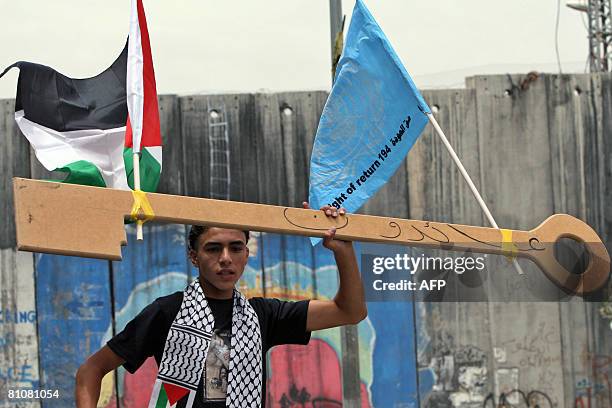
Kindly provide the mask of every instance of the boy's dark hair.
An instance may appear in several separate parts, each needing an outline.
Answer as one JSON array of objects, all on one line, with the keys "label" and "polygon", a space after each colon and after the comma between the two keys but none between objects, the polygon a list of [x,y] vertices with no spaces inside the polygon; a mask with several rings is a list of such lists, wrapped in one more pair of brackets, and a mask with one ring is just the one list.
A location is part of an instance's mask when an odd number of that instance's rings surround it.
[{"label": "boy's dark hair", "polygon": [[[192,250],[197,251],[197,244],[199,237],[207,231],[210,227],[206,226],[196,225],[192,225],[189,232],[188,237],[188,249]],[[245,237],[245,242],[248,243],[250,236],[250,232],[246,230],[243,230]]]}]

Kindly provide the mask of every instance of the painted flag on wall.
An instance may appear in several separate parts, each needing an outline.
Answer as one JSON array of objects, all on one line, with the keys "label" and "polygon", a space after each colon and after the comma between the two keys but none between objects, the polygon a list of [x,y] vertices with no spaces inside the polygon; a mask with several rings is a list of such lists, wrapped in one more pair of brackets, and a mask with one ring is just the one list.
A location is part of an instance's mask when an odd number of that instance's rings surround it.
[{"label": "painted flag on wall", "polygon": [[[133,188],[132,173],[133,169],[132,150],[137,135],[142,154],[140,163],[142,191],[155,191],[160,177],[162,156],[158,106],[151,54],[142,0],[133,0],[129,42],[113,64],[99,75],[85,79],[72,79],[47,66],[20,61],[7,68],[0,77],[13,67],[20,68],[15,106],[15,119],[20,129],[32,145],[38,159],[45,168],[68,173],[65,182],[123,189]],[[132,82],[139,84],[134,87],[140,90],[140,109],[128,116],[129,89],[134,89]]]},{"label": "painted flag on wall", "polygon": [[338,64],[335,81],[321,116],[311,156],[310,171],[309,201],[312,209],[328,205],[338,208],[344,207],[350,212],[355,212],[392,176],[424,128],[428,120],[426,115],[430,110],[383,32],[361,0],[357,0],[353,12],[343,54]]}]

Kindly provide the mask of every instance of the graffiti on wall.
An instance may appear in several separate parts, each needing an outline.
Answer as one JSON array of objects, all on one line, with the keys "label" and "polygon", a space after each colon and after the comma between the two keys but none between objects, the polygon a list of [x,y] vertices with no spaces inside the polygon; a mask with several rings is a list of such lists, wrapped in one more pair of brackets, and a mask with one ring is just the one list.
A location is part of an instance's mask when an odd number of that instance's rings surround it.
[{"label": "graffiti on wall", "polygon": [[428,367],[433,374],[434,382],[429,393],[425,396],[424,405],[430,407],[440,406],[457,407],[481,406],[487,394],[488,375],[487,368],[487,355],[480,349],[473,346],[453,346],[452,336],[442,333],[443,338],[450,343],[441,342],[442,346],[438,348],[438,353],[433,356]]},{"label": "graffiti on wall", "polygon": [[473,345],[459,343],[451,332],[446,329],[443,317],[437,309],[430,310],[425,303],[416,303],[419,318],[416,325],[419,336],[419,378],[422,407],[481,407],[487,394],[489,374],[487,369],[488,357],[485,351]]},{"label": "graffiti on wall", "polygon": [[612,355],[606,355],[590,353],[585,350],[582,354],[582,362],[588,374],[588,376],[579,379],[575,385],[575,397],[574,406],[578,408],[587,408],[592,406],[603,407],[612,407]]},{"label": "graffiti on wall", "polygon": [[[291,407],[314,408],[323,408],[342,407],[342,389],[340,361],[336,352],[326,341],[319,339],[312,339],[308,347],[292,346],[275,347],[270,353],[270,362],[271,370],[269,381],[267,400],[268,407],[274,407],[287,408]],[[366,387],[362,382],[361,389],[362,408],[370,408]],[[312,373],[322,373],[313,377]],[[287,373],[293,373],[288,377]]]},{"label": "graffiti on wall", "polygon": [[31,254],[17,252],[11,248],[2,248],[0,252],[0,264],[2,268],[0,272],[0,406],[4,407],[21,406],[32,406],[33,398],[29,398],[26,394],[19,394],[24,398],[14,399],[10,397],[9,392],[34,390],[40,388],[39,381],[38,348],[36,333],[36,326],[37,316],[35,311],[33,273],[33,258]]},{"label": "graffiti on wall", "polygon": [[75,374],[80,364],[99,348],[101,339],[111,320],[111,313],[108,262],[106,261],[44,254],[39,256],[36,271],[36,298],[38,321],[39,362],[41,371],[41,384],[44,388],[58,391],[58,398],[45,400],[45,407],[54,408],[61,408],[74,405],[74,388]]},{"label": "graffiti on wall", "polygon": [[528,392],[525,392],[517,388],[505,392],[501,392],[497,397],[492,393],[487,396],[482,406],[484,408],[493,408],[500,407],[517,406],[529,408],[552,408],[556,406],[547,394],[539,390],[532,390]]}]

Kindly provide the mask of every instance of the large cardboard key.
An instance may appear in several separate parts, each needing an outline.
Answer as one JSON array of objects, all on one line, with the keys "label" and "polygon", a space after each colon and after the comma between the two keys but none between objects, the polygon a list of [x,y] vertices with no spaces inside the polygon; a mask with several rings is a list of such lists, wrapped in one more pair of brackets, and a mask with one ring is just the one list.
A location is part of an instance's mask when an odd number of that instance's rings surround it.
[{"label": "large cardboard key", "polygon": [[[344,240],[389,243],[458,251],[470,251],[528,258],[535,262],[545,274],[559,286],[581,295],[599,289],[606,283],[610,272],[610,258],[605,246],[593,229],[581,220],[565,214],[553,215],[530,231],[508,230],[456,224],[353,214],[331,218],[325,216],[321,211],[268,205],[150,193],[146,195],[155,215],[155,221],[167,223],[194,224],[268,232],[321,237],[333,225],[337,230],[336,237]],[[112,189],[15,178],[14,183],[15,214],[18,250],[117,260],[121,260],[121,246],[128,244],[123,220],[130,217],[134,201],[133,192]],[[561,238],[571,238],[584,244],[589,258],[588,264],[582,275],[567,271],[555,258],[554,244]]]}]

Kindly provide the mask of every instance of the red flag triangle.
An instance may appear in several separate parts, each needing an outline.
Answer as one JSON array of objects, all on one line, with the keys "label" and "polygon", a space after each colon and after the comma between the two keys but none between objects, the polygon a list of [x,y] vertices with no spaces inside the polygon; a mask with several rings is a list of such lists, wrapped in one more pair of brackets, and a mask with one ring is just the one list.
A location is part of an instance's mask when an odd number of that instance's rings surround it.
[{"label": "red flag triangle", "polygon": [[163,385],[167,395],[168,399],[168,403],[172,406],[173,405],[182,398],[189,393],[189,389],[184,388],[176,385],[164,382]]}]

